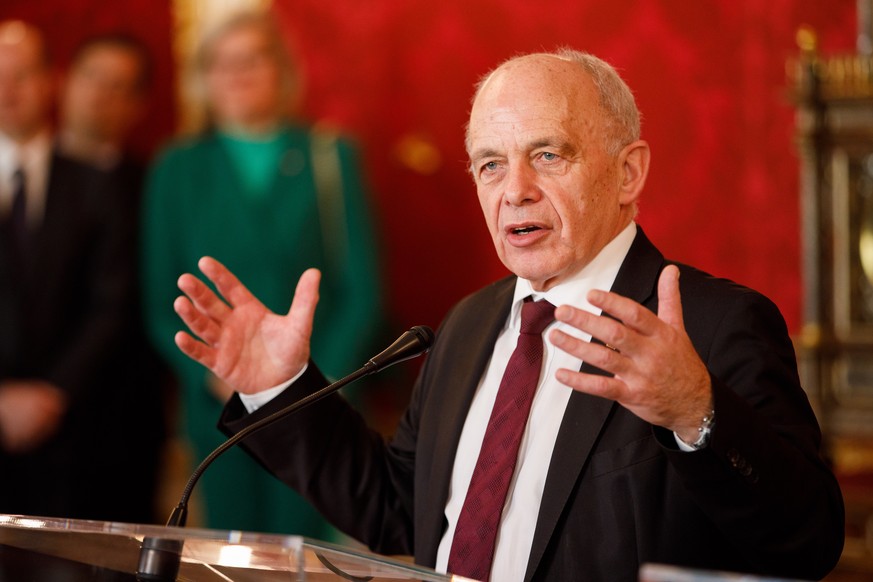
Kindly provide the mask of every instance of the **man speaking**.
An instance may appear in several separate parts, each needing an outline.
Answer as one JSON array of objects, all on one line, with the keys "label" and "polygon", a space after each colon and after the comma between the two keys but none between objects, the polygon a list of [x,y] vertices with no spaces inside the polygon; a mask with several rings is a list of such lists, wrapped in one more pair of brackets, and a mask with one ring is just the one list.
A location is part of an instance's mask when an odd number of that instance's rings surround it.
[{"label": "man speaking", "polygon": [[[819,456],[820,431],[798,379],[793,349],[779,310],[763,295],[664,258],[634,221],[650,162],[649,145],[640,139],[639,115],[631,92],[610,65],[584,52],[565,51],[512,58],[487,75],[477,88],[465,141],[481,206],[499,258],[515,274],[462,299],[444,319],[395,436],[387,444],[336,394],[246,440],[244,446],[276,475],[305,496],[337,526],[382,554],[414,553],[416,563],[480,580],[636,580],[640,564],[651,562],[809,579],[822,577],[837,563],[843,544],[844,514],[839,485]],[[205,257],[199,265],[226,301],[191,274],[181,276],[175,309],[198,339],[180,331],[177,345],[237,389],[220,422],[232,433],[327,384],[309,355],[309,338],[318,295],[319,273],[311,269],[301,277],[288,315],[270,313],[220,263]]]}]

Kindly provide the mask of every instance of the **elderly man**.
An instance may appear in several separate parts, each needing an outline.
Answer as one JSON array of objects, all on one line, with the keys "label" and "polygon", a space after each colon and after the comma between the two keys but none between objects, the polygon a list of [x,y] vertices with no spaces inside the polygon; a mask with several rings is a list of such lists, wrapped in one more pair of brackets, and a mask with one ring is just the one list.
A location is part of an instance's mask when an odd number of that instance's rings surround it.
[{"label": "elderly man", "polygon": [[[641,563],[652,562],[807,578],[820,578],[834,566],[842,548],[844,516],[837,481],[819,457],[820,431],[799,383],[792,347],[777,307],[756,292],[685,266],[668,263],[633,221],[649,167],[649,145],[639,139],[639,117],[631,93],[612,68],[589,54],[566,52],[520,56],[501,65],[480,83],[470,117],[466,144],[481,205],[499,257],[514,274],[462,300],[445,318],[395,437],[385,445],[337,395],[329,397],[287,421],[256,434],[244,445],[278,476],[305,495],[338,526],[382,553],[414,552],[417,563],[473,578],[497,580],[636,580]],[[180,331],[178,347],[232,384],[242,394],[229,403],[221,422],[234,432],[326,384],[308,355],[307,341],[317,298],[318,273],[310,270],[301,278],[288,316],[270,313],[222,266],[207,257],[200,266],[228,303],[191,275],[182,276],[176,310],[200,340]]]}]

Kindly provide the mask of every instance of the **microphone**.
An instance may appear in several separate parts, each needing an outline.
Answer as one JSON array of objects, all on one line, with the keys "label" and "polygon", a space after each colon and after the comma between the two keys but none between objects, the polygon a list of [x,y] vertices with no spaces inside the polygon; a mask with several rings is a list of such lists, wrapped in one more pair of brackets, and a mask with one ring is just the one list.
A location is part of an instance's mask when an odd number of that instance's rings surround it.
[{"label": "microphone", "polygon": [[373,367],[369,374],[393,365],[419,356],[427,352],[434,341],[434,333],[428,326],[415,326],[403,334],[387,348],[369,360],[365,366]]},{"label": "microphone", "polygon": [[[179,502],[166,523],[168,527],[185,527],[190,496],[198,480],[215,459],[241,440],[275,422],[329,395],[352,382],[398,363],[409,360],[424,354],[429,350],[434,340],[434,333],[428,326],[414,326],[399,337],[387,348],[372,358],[362,367],[341,379],[250,425],[228,439],[208,455],[193,472],[184,489]],[[183,541],[149,537],[143,540],[136,574],[137,580],[144,582],[175,582],[181,559]]]}]

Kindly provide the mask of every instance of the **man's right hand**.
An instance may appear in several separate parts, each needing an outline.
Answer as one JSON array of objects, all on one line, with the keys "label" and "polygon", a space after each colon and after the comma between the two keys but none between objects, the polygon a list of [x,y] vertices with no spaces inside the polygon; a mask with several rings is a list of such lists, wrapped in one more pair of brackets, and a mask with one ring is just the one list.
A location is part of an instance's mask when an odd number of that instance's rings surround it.
[{"label": "man's right hand", "polygon": [[307,363],[310,355],[310,341],[321,273],[315,269],[305,271],[298,282],[288,315],[279,315],[269,310],[225,267],[214,259],[205,256],[198,263],[199,268],[215,286],[222,298],[217,295],[203,282],[191,274],[183,274],[177,282],[185,296],[178,297],[174,303],[174,309],[197,338],[184,331],[178,332],[175,337],[176,344],[185,354],[203,365],[219,378],[241,393],[251,394],[287,381],[300,372]]}]

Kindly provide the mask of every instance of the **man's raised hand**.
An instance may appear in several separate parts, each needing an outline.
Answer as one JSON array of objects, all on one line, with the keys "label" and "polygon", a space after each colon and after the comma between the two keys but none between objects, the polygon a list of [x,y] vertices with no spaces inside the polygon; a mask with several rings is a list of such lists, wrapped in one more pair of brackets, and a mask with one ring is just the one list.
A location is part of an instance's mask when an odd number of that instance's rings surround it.
[{"label": "man's raised hand", "polygon": [[556,318],[601,340],[607,346],[580,340],[556,329],[548,336],[555,346],[591,364],[614,374],[612,378],[563,369],[557,371],[557,380],[577,390],[616,401],[644,420],[674,431],[687,443],[695,442],[702,418],[712,409],[712,394],[709,374],[685,331],[679,289],[679,270],[671,264],[662,271],[658,286],[659,308],[656,315],[634,301],[610,292],[592,291],[588,297],[590,303],[619,319],[594,314],[568,306],[561,306],[556,311]]},{"label": "man's raised hand", "polygon": [[225,267],[214,259],[205,256],[198,263],[200,270],[215,286],[221,298],[198,278],[190,274],[182,274],[177,283],[184,295],[175,299],[174,309],[197,338],[182,330],[175,335],[175,342],[182,352],[203,365],[240,393],[254,393],[287,381],[304,368],[310,356],[310,341],[321,273],[315,269],[305,271],[298,282],[288,315],[279,315],[269,310]]}]

